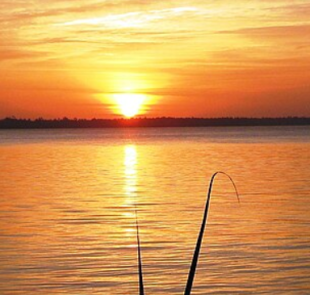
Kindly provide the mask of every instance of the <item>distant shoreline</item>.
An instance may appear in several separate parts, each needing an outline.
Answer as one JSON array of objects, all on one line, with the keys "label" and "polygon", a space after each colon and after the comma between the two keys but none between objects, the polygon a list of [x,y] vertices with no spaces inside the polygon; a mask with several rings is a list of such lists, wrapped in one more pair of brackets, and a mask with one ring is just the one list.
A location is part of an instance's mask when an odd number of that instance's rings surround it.
[{"label": "distant shoreline", "polygon": [[292,117],[270,118],[233,118],[229,117],[225,118],[175,118],[171,117],[149,118],[139,118],[121,119],[70,119],[66,118],[60,119],[25,119],[7,118],[0,120],[0,129],[66,129],[70,128],[74,129],[83,128],[131,128],[129,127],[141,128],[158,127],[156,128],[173,127],[222,127],[253,126],[306,126],[310,125],[310,117]]}]

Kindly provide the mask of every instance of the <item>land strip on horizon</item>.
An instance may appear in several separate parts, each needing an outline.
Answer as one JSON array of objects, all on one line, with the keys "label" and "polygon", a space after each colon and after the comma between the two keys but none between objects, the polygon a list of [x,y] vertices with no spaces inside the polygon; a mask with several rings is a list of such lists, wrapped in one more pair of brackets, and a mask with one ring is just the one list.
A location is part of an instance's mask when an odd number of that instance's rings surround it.
[{"label": "land strip on horizon", "polygon": [[97,119],[70,119],[66,118],[58,119],[46,119],[40,118],[32,120],[30,119],[18,119],[13,117],[0,120],[0,129],[46,129],[50,128],[54,129],[67,128],[110,128],[147,127],[205,127],[228,126],[297,126],[310,125],[310,117],[292,117],[270,118],[234,118],[230,117],[222,118],[177,118],[171,117],[149,118],[139,117],[135,118]]}]

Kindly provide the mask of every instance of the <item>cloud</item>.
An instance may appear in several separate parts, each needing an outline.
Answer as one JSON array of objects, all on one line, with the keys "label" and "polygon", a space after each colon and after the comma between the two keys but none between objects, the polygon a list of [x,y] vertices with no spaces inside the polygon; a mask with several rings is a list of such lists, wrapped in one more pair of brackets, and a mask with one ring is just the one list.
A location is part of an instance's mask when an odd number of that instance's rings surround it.
[{"label": "cloud", "polygon": [[16,59],[25,59],[25,58],[29,59],[46,57],[49,54],[46,52],[35,51],[27,50],[23,50],[11,48],[1,48],[0,46],[0,53],[1,61]]},{"label": "cloud", "polygon": [[[140,6],[148,4],[146,1],[124,1],[102,1],[91,3],[85,5],[80,1],[75,1],[74,5],[71,5],[70,2],[62,1],[53,1],[53,3],[49,3],[48,5],[44,5],[44,3],[40,3],[40,8],[36,5],[35,1],[31,2],[27,1],[13,1],[1,1],[0,9],[6,10],[12,12],[8,14],[2,14],[0,20],[5,21],[31,21],[40,18],[52,17],[65,15],[72,14],[84,14],[101,11],[106,11],[115,8],[123,7],[125,4],[128,8],[128,5],[133,6],[139,5]],[[16,9],[17,6],[21,9]]]},{"label": "cloud", "polygon": [[274,26],[269,26],[259,27],[245,28],[236,30],[232,30],[220,31],[217,33],[226,34],[235,34],[242,35],[254,38],[254,37],[259,38],[285,38],[285,40],[289,36],[294,38],[298,38],[302,37],[309,38],[310,36],[310,24],[305,24],[303,25],[296,25]]},{"label": "cloud", "polygon": [[[285,54],[287,58],[291,58],[291,55],[295,55],[299,54],[300,57],[310,56],[310,24],[304,24],[300,25],[295,25],[273,26],[258,27],[246,28],[235,30],[220,31],[218,34],[234,35],[238,37],[242,37],[255,42],[255,45],[257,48],[256,52],[260,51],[265,51],[264,53],[272,58],[277,58],[276,54],[280,55],[280,57]],[[267,49],[270,51],[268,55]]]},{"label": "cloud", "polygon": [[86,25],[101,25],[110,28],[132,28],[139,27],[150,22],[157,20],[179,16],[183,14],[190,13],[194,13],[198,11],[198,9],[194,7],[176,7],[174,8],[158,10],[144,11],[140,11],[130,12],[122,14],[113,14],[101,17],[96,17],[84,19],[80,19],[59,24],[57,25],[63,26]]},{"label": "cloud", "polygon": [[306,18],[304,19],[309,20],[310,8],[310,3],[305,3],[291,4],[291,1],[288,1],[286,4],[279,7],[269,7],[268,10],[274,13],[280,14],[295,20],[298,18],[300,22],[301,18]]},{"label": "cloud", "polygon": [[[2,13],[0,16],[0,22],[8,24],[21,25],[21,26],[33,23],[37,23],[43,21],[45,21],[49,18],[53,19],[62,18],[62,19],[79,15],[93,15],[94,13],[107,14],[107,12],[112,13],[119,13],[119,11],[125,11],[125,14],[138,9],[141,13],[145,11],[144,9],[148,7],[155,7],[163,4],[168,5],[163,1],[155,1],[157,2],[138,0],[117,0],[89,1],[86,5],[84,1],[76,0],[73,4],[69,1],[48,1],[44,2],[38,1],[8,1],[2,0],[0,3],[0,9]],[[86,19],[81,19],[82,22],[88,20]],[[92,22],[89,19],[88,22]]]}]

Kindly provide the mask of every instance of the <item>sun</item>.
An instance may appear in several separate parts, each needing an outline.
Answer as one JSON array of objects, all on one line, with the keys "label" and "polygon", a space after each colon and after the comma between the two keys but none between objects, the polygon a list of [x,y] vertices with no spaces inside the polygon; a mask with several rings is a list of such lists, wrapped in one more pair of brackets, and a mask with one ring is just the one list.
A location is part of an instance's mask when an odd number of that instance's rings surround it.
[{"label": "sun", "polygon": [[132,117],[140,113],[144,104],[146,100],[146,95],[142,94],[130,93],[120,93],[118,94],[114,94],[113,97],[115,100],[118,106],[118,111],[128,118]]}]

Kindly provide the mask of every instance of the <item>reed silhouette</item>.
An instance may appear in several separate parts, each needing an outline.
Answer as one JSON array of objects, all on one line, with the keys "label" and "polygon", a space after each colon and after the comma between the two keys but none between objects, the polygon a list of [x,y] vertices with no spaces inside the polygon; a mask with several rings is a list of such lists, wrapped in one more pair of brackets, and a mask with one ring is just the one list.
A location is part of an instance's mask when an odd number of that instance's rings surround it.
[{"label": "reed silhouette", "polygon": [[[188,277],[187,283],[185,288],[184,295],[190,295],[191,293],[195,275],[199,257],[200,251],[201,246],[208,217],[210,204],[213,185],[215,179],[217,175],[222,174],[228,177],[232,183],[235,190],[238,202],[240,202],[239,194],[236,186],[233,180],[226,172],[218,171],[212,175],[209,186],[206,203],[203,217],[199,233],[197,240],[195,249]],[[138,256],[139,278],[139,294],[144,295],[143,275],[142,268],[141,248],[140,244],[139,231],[138,219],[137,215],[137,211],[135,208],[136,220],[136,231],[138,247]]]}]

